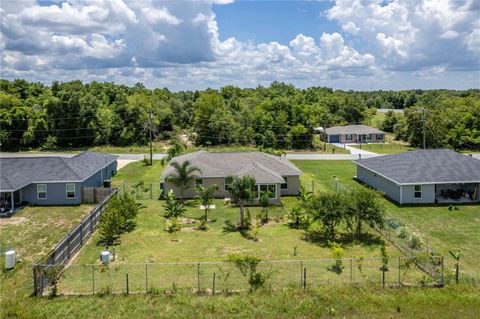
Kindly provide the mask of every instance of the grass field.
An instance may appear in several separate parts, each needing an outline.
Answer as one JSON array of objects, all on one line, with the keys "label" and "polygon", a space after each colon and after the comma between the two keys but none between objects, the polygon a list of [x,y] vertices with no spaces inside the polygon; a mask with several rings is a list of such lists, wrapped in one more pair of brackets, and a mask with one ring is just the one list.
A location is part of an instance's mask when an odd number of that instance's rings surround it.
[{"label": "grass field", "polygon": [[[478,227],[480,220],[480,205],[467,205],[457,206],[458,210],[449,211],[448,206],[429,205],[421,206],[399,206],[385,199],[387,215],[404,223],[432,247],[439,254],[445,256],[447,265],[453,268],[454,261],[448,250],[462,250],[462,266],[468,270],[480,274],[480,234]],[[349,187],[365,187],[354,181],[355,171],[355,165],[350,161],[293,161],[306,174],[302,177],[307,186],[313,178],[318,189],[334,190],[335,186],[335,179],[331,177],[335,174],[340,183]]]},{"label": "grass field", "polygon": [[396,144],[376,143],[373,143],[369,144],[361,144],[351,145],[351,146],[364,150],[380,154],[388,154],[406,152],[412,150],[414,150],[414,148],[401,144]]},{"label": "grass field", "polygon": [[[26,298],[32,291],[32,267],[33,262],[46,255],[50,250],[54,248],[55,244],[67,234],[68,230],[78,223],[86,213],[88,213],[93,206],[89,205],[83,205],[71,207],[60,207],[56,206],[46,207],[28,207],[22,210],[12,218],[0,220],[0,244],[2,255],[0,259],[2,270],[1,277],[0,294],[2,302],[16,297],[21,298]],[[8,248],[13,248],[19,256],[17,258],[17,265],[14,271],[5,271],[3,252]]]},{"label": "grass field", "polygon": [[[31,262],[44,255],[75,224],[80,220],[87,207],[65,207],[29,208],[16,215],[27,219],[24,223],[0,226],[0,242],[3,249],[13,245],[21,254],[21,260],[15,271],[1,272],[1,297],[0,314],[2,318],[126,318],[137,317],[160,318],[190,318],[195,317],[218,318],[324,318],[333,316],[363,318],[451,318],[455,317],[478,318],[480,314],[480,287],[472,285],[452,285],[441,289],[407,288],[399,289],[365,285],[360,287],[342,286],[326,286],[303,291],[298,288],[272,292],[243,293],[208,297],[189,294],[165,295],[149,295],[61,297],[53,299],[28,297],[31,292]],[[478,230],[479,206],[462,206],[459,211],[448,211],[447,207],[399,207],[386,201],[389,213],[428,236],[430,245],[443,252],[453,246],[472,253],[462,258],[468,267],[478,270],[478,260],[479,235]],[[169,251],[184,254],[190,249],[197,259],[208,260],[210,254],[219,257],[225,249],[219,245],[209,246],[197,239],[201,236],[209,236],[222,231],[222,219],[228,218],[237,219],[238,210],[226,211],[227,216],[218,216],[222,210],[212,211],[212,218],[218,219],[207,232],[180,232],[179,239],[191,243],[190,247],[178,248],[183,242],[173,243],[161,227],[160,202],[148,201],[156,204],[141,211],[139,221],[146,230],[141,235],[151,241],[139,244],[138,248],[154,248],[152,256],[138,254],[134,247],[118,247],[117,252],[121,260],[131,254],[136,258],[164,258]],[[333,190],[335,182],[331,175],[336,175],[340,182],[351,187],[360,187],[352,178],[356,173],[350,161],[296,161],[295,164],[305,172],[302,180],[308,187],[314,179],[316,189]],[[255,243],[242,237],[237,233],[220,234],[228,237],[229,247],[249,250],[251,246],[257,245],[265,249],[253,249],[264,256],[272,256],[270,250],[280,238],[277,231],[284,226],[274,223],[259,231],[260,241]],[[288,238],[295,241],[281,244],[284,248],[274,247],[274,253],[292,259],[294,244],[298,242],[298,257],[319,256],[326,251],[323,247],[302,241],[297,230],[286,229]],[[154,182],[162,169],[155,165],[148,173],[142,174],[143,168],[131,164],[129,170],[119,172],[116,178],[126,181],[136,177]],[[90,261],[98,258],[99,248],[91,244],[80,254],[80,260]],[[353,255],[361,251],[373,254],[377,247],[347,247],[347,253]],[[123,237],[124,244],[134,240],[134,232]],[[271,211],[271,216],[282,216],[280,207]],[[195,216],[201,212],[192,207],[187,214]]]}]

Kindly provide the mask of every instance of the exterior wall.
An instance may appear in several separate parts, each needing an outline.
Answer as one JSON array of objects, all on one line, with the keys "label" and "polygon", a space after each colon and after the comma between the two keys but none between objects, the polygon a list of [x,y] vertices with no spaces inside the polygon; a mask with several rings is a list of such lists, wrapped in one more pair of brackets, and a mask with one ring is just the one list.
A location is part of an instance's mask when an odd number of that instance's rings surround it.
[{"label": "exterior wall", "polygon": [[281,189],[281,195],[286,195],[295,196],[299,194],[300,190],[301,183],[300,182],[300,177],[298,176],[285,176],[283,177],[287,177],[287,189]]},{"label": "exterior wall", "polygon": [[418,204],[431,203],[435,203],[435,184],[423,184],[422,187],[422,198],[414,198],[414,189],[415,185],[402,185],[402,196],[403,204]]},{"label": "exterior wall", "polygon": [[[203,185],[206,187],[211,186],[215,184],[219,187],[219,190],[215,192],[214,197],[217,198],[232,198],[231,194],[227,191],[224,190],[224,178],[203,178]],[[166,182],[164,184],[164,190],[167,192],[172,190],[176,196],[180,196],[180,189],[176,186],[170,183]],[[184,192],[184,199],[191,199],[195,197],[196,193],[194,184]],[[280,203],[282,193],[280,188],[281,186],[280,184],[276,184],[276,198],[271,200],[270,202],[275,204]],[[292,184],[292,192],[294,191],[295,181]],[[258,200],[256,200],[251,204],[258,205]],[[298,195],[298,189],[296,193]]]},{"label": "exterior wall", "polygon": [[111,178],[117,172],[117,163],[116,161],[94,174],[83,182],[79,182],[75,183],[75,198],[71,199],[66,199],[66,184],[69,182],[53,183],[39,183],[42,184],[46,184],[47,190],[47,199],[37,199],[37,183],[33,183],[20,190],[21,199],[33,205],[43,206],[54,205],[77,205],[82,203],[82,187],[98,187],[103,186],[103,181]]},{"label": "exterior wall", "polygon": [[58,205],[77,205],[81,204],[81,183],[75,183],[75,198],[71,199],[66,198],[66,183],[39,183],[42,184],[46,184],[47,192],[47,199],[37,199],[37,183],[33,183],[21,189],[22,196],[22,200],[28,202],[29,204],[41,206]]},{"label": "exterior wall", "polygon": [[[360,138],[360,136],[356,134],[352,134],[352,138],[351,140],[347,140],[347,134],[340,134],[340,143],[360,143]],[[377,134],[367,134],[367,142],[370,143],[383,143],[384,141],[385,136],[383,133],[381,139],[377,139]],[[365,143],[365,141],[362,141],[361,143]]]},{"label": "exterior wall", "polygon": [[400,186],[389,180],[372,172],[372,171],[366,169],[358,165],[357,166],[357,179],[374,188],[382,192],[387,196],[396,202],[400,203]]}]

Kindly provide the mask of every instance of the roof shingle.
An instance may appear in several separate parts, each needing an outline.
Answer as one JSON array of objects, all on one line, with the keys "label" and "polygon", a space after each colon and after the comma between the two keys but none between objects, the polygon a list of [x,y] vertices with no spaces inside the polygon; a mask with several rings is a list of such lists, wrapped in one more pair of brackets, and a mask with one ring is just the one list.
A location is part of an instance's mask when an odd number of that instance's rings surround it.
[{"label": "roof shingle", "polygon": [[[191,161],[191,165],[198,167],[201,171],[200,177],[206,178],[211,177],[242,176],[247,175],[255,177],[257,183],[284,183],[283,176],[297,176],[301,175],[301,171],[287,159],[260,152],[212,152],[198,151],[182,155],[173,158],[172,162],[177,162],[181,163],[187,160]],[[163,179],[173,171],[173,167],[169,164],[162,174],[161,178]]]},{"label": "roof shingle", "polygon": [[446,149],[429,149],[425,150],[417,150],[403,153],[387,155],[353,161],[360,166],[370,170],[391,180],[398,184],[456,183],[471,182],[480,182],[480,160]]},{"label": "roof shingle", "polygon": [[13,191],[35,182],[76,181],[82,181],[89,177],[104,167],[117,160],[117,156],[105,154],[89,152],[85,152],[69,158],[63,157],[15,157],[11,158],[5,157],[0,157],[0,191]]}]

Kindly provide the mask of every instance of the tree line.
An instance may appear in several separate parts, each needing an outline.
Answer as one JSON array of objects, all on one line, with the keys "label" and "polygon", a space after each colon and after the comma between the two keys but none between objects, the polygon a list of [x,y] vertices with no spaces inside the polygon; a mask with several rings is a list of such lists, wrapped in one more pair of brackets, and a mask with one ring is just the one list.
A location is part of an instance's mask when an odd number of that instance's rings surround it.
[{"label": "tree line", "polygon": [[433,147],[450,145],[459,148],[480,147],[480,90],[476,89],[460,91],[450,90],[434,90],[382,91],[362,92],[335,90],[324,87],[296,88],[292,85],[274,81],[269,87],[243,88],[228,86],[217,89],[172,92],[166,88],[147,89],[141,82],[131,86],[100,82],[83,83],[79,80],[67,82],[54,82],[49,86],[40,83],[23,80],[10,81],[2,79],[0,83],[0,141],[4,150],[39,148],[46,149],[103,145],[126,146],[147,144],[151,128],[154,133],[154,138],[159,141],[172,140],[180,134],[187,134],[199,146],[231,145],[253,145],[265,148],[284,149],[303,149],[313,147],[314,127],[338,125],[350,123],[370,123],[376,108],[394,108],[405,109],[405,115],[389,115],[389,122],[384,123],[384,129],[417,146],[422,137],[419,109],[427,109],[428,132],[428,145]]}]

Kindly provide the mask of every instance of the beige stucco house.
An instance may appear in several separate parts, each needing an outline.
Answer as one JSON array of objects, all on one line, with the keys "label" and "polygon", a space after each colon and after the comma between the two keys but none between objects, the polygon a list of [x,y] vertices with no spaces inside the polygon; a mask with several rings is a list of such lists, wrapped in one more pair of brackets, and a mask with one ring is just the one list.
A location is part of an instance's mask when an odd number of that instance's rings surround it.
[{"label": "beige stucco house", "polygon": [[324,140],[329,143],[339,143],[343,144],[354,143],[383,143],[385,140],[385,134],[384,132],[369,126],[365,125],[348,125],[344,126],[337,126],[331,127],[326,129],[323,135]]},{"label": "beige stucco house", "polygon": [[[279,203],[282,196],[291,195],[298,195],[300,188],[300,179],[301,171],[287,159],[256,151],[252,152],[214,152],[198,151],[174,157],[171,161],[181,163],[185,161],[190,161],[191,165],[199,168],[201,172],[196,180],[184,194],[184,198],[192,198],[196,195],[195,186],[198,185],[208,186],[217,185],[219,188],[215,195],[216,198],[232,198],[228,188],[232,180],[231,176],[244,176],[248,175],[255,178],[258,192],[268,191],[271,195],[271,203]],[[161,188],[166,191],[172,190],[178,197],[181,191],[174,185],[164,180],[174,169],[169,164],[161,175]]]}]

